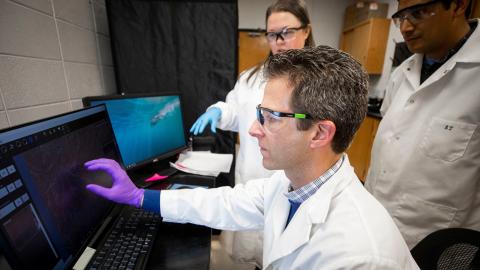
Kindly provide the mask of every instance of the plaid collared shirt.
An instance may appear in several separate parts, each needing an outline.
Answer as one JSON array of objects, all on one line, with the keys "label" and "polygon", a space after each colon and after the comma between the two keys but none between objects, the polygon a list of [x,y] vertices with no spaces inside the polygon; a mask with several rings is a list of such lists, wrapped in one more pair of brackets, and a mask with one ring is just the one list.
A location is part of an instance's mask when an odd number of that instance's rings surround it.
[{"label": "plaid collared shirt", "polygon": [[290,202],[301,203],[305,201],[310,197],[330,178],[337,172],[343,163],[344,159],[344,154],[334,165],[323,174],[312,182],[296,190],[293,190],[293,187],[290,185],[288,189],[288,193],[284,194]]}]

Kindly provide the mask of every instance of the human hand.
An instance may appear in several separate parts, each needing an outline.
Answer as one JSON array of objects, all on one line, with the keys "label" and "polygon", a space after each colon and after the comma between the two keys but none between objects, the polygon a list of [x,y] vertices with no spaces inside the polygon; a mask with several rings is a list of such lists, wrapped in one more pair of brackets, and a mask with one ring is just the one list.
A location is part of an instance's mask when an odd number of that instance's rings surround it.
[{"label": "human hand", "polygon": [[216,127],[217,123],[221,117],[222,112],[220,109],[216,107],[211,107],[213,108],[208,109],[205,113],[200,116],[192,126],[190,130],[192,134],[197,135],[203,132],[205,127],[210,123],[211,127],[211,131],[216,134]]},{"label": "human hand", "polygon": [[116,161],[102,158],[86,162],[84,165],[87,170],[92,171],[100,170],[104,171],[110,175],[113,183],[111,188],[107,188],[94,184],[90,184],[86,186],[88,190],[100,196],[118,203],[130,205],[139,208],[141,205],[144,193],[144,189],[140,189],[135,186],[127,174]]}]

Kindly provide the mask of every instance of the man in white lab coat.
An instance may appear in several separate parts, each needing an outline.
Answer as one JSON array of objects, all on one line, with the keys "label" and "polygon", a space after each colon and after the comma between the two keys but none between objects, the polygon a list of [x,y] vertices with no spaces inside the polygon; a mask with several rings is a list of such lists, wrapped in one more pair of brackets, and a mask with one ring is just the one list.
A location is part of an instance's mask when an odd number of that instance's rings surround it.
[{"label": "man in white lab coat", "polygon": [[250,129],[250,134],[257,138],[265,168],[279,171],[269,178],[254,180],[229,188],[154,191],[135,188],[128,177],[115,161],[102,159],[85,163],[88,170],[104,170],[112,175],[113,181],[112,189],[89,184],[88,189],[109,199],[160,213],[164,220],[200,224],[224,230],[249,230],[264,229],[264,269],[396,269],[401,270],[418,268],[398,230],[385,209],[365,190],[356,176],[344,152],[366,114],[368,79],[359,63],[347,54],[327,46],[289,51],[272,56],[266,63],[265,71],[267,82],[262,103],[257,106],[257,119]]},{"label": "man in white lab coat", "polygon": [[384,116],[381,122],[373,144],[371,165],[366,181],[366,187],[389,211],[411,249],[428,234],[442,228],[455,227],[464,227],[480,230],[480,31],[477,20],[469,21],[464,17],[468,0],[449,1],[409,0],[400,0],[397,13],[392,16],[402,34],[409,49],[415,54],[400,65],[394,72],[388,85],[381,112]]}]

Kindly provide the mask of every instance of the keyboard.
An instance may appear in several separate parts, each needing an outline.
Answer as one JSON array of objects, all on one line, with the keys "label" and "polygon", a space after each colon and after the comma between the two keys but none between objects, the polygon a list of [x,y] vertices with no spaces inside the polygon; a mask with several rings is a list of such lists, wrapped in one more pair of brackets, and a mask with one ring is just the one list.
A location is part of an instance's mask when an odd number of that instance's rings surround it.
[{"label": "keyboard", "polygon": [[160,225],[161,219],[158,214],[153,213],[131,207],[125,207],[113,227],[108,234],[108,236],[98,249],[86,269],[95,270],[117,269],[134,270],[144,269],[148,256],[152,248],[155,237]]}]

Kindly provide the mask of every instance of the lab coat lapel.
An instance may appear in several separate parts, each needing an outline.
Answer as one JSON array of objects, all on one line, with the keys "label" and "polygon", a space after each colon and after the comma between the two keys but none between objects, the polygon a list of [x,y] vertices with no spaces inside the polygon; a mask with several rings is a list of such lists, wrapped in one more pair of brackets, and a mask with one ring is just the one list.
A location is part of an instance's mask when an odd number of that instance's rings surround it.
[{"label": "lab coat lapel", "polygon": [[420,85],[420,81],[421,67],[423,55],[417,54],[416,53],[413,57],[408,59],[408,63],[404,66],[403,67],[403,73],[404,73],[407,80],[410,84],[414,92],[418,89]]},{"label": "lab coat lapel", "polygon": [[272,218],[278,222],[274,222],[274,236],[269,255],[265,258],[264,265],[266,269],[270,264],[283,257],[286,257],[305,244],[309,242],[312,232],[312,227],[324,223],[328,214],[331,202],[333,197],[344,189],[351,181],[352,177],[348,176],[354,172],[350,165],[347,157],[345,157],[344,163],[338,172],[330,179],[311,197],[301,205],[290,222],[287,228],[284,228],[290,207],[290,204],[283,194],[277,197],[277,201]]},{"label": "lab coat lapel", "polygon": [[284,230],[290,207],[290,204],[287,198],[282,194],[277,194],[274,201],[273,208],[266,221],[265,228],[270,224],[267,223],[272,223],[273,230],[269,237],[265,237],[266,250],[270,250],[268,256],[264,256],[265,261],[263,265],[267,265],[274,260],[279,257],[283,254],[281,248],[279,247],[280,239]]},{"label": "lab coat lapel", "polygon": [[436,70],[431,76],[427,78],[422,85],[421,85],[419,90],[424,89],[441,79],[443,76],[447,75],[449,71],[451,71],[454,67],[456,63],[453,58],[452,58]]},{"label": "lab coat lapel", "polygon": [[279,259],[288,255],[301,246],[309,241],[312,224],[309,217],[306,205],[302,204],[297,211],[286,229],[284,231],[287,216],[289,211],[289,202],[285,199],[288,205],[283,213],[277,213],[281,215],[278,221],[282,220],[284,222],[276,222],[277,224],[275,230],[275,234],[271,251],[267,259],[266,265],[267,265]]}]

